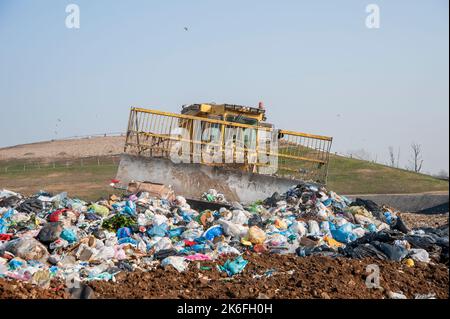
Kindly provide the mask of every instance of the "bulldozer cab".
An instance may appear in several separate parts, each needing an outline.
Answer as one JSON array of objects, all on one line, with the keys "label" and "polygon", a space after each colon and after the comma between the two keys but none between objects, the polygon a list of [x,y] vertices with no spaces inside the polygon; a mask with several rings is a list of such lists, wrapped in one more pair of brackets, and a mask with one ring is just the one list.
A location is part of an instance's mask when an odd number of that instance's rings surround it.
[{"label": "bulldozer cab", "polygon": [[181,113],[186,115],[190,115],[194,116],[220,120],[237,123],[257,126],[266,120],[265,114],[265,110],[261,107],[258,108],[238,105],[228,104],[192,104],[183,106]]}]

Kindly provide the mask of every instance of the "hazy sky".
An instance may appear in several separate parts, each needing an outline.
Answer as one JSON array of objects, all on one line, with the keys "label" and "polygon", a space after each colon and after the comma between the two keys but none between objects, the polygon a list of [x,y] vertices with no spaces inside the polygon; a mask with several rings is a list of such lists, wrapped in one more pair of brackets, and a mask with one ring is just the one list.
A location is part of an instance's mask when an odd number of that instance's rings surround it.
[{"label": "hazy sky", "polygon": [[[182,104],[211,101],[251,105],[263,100],[268,110],[268,120],[280,128],[334,136],[333,150],[343,153],[364,148],[380,161],[387,161],[388,146],[401,147],[401,166],[406,165],[410,156],[409,145],[414,141],[423,144],[425,171],[436,172],[449,167],[449,83],[448,0],[420,1],[351,1],[274,1],[251,0],[199,1],[47,0],[0,0],[0,147],[70,136],[125,131],[130,106],[140,106],[178,112]],[[79,4],[81,13],[81,29],[69,29],[65,27],[66,6],[71,3]],[[366,4],[379,4],[381,28],[366,29]]]}]

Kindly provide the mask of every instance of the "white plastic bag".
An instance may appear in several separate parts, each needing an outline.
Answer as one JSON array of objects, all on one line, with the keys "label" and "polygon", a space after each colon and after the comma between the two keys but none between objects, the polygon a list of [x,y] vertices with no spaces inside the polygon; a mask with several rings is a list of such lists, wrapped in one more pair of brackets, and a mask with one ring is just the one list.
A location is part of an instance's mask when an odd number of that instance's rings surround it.
[{"label": "white plastic bag", "polygon": [[429,254],[426,250],[422,249],[410,249],[410,257],[414,260],[422,262],[429,263],[430,261]]},{"label": "white plastic bag", "polygon": [[320,228],[318,222],[314,220],[309,220],[308,223],[308,235],[317,236],[320,234]]},{"label": "white plastic bag", "polygon": [[161,261],[161,266],[165,268],[169,265],[172,265],[177,271],[181,272],[185,271],[188,266],[188,264],[185,259],[184,257],[176,256],[169,256]]}]

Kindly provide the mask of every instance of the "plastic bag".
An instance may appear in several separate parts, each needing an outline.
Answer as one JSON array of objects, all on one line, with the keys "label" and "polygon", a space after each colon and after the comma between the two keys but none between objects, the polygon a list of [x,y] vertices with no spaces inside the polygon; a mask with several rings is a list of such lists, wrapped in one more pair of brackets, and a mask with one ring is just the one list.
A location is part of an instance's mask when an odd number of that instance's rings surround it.
[{"label": "plastic bag", "polygon": [[396,261],[400,261],[405,258],[408,254],[408,250],[402,247],[397,245],[393,245],[385,243],[380,243],[379,247],[382,252],[391,260]]},{"label": "plastic bag", "polygon": [[266,238],[266,235],[264,231],[262,230],[257,226],[253,226],[249,228],[249,229],[247,237],[249,242],[250,241],[253,244],[263,244]]},{"label": "plastic bag", "polygon": [[309,220],[308,223],[308,231],[309,229],[308,235],[317,236],[320,234],[320,228],[318,222],[314,220]]},{"label": "plastic bag", "polygon": [[186,270],[188,266],[188,264],[185,259],[184,257],[174,256],[169,256],[161,261],[161,266],[165,268],[170,265],[174,267],[178,272],[182,272]]},{"label": "plastic bag", "polygon": [[155,251],[165,250],[170,249],[173,247],[170,239],[166,237],[164,237],[157,241],[156,243],[153,247],[155,248]]},{"label": "plastic bag", "polygon": [[48,256],[48,252],[45,246],[35,239],[30,237],[25,237],[16,239],[7,242],[3,249],[13,254],[17,257],[27,260],[47,260]]},{"label": "plastic bag", "polygon": [[223,219],[219,219],[218,222],[223,228],[224,233],[228,236],[232,236],[233,238],[237,238],[239,239],[246,236],[248,229],[249,228],[242,225],[236,224],[231,221],[228,221]]},{"label": "plastic bag", "polygon": [[70,244],[71,244],[77,241],[77,237],[75,233],[75,232],[70,229],[64,229],[61,233],[61,238],[65,240]]},{"label": "plastic bag", "polygon": [[216,225],[209,228],[209,229],[204,232],[203,237],[207,239],[208,240],[212,240],[216,237],[221,236],[223,233],[223,229],[221,225]]},{"label": "plastic bag", "polygon": [[128,227],[122,227],[117,230],[117,237],[119,240],[123,238],[130,237],[131,235],[131,229]]},{"label": "plastic bag", "polygon": [[224,271],[229,275],[227,276],[232,276],[241,272],[242,272],[248,263],[248,261],[244,260],[242,256],[238,256],[234,261],[227,260],[223,266],[218,265],[219,270]]},{"label": "plastic bag", "polygon": [[183,239],[192,240],[201,236],[203,232],[202,230],[198,228],[193,228],[195,229],[188,229],[181,234],[181,238]]},{"label": "plastic bag", "polygon": [[422,249],[410,249],[409,252],[410,257],[414,260],[426,263],[429,263],[430,261],[429,254],[426,250]]},{"label": "plastic bag", "polygon": [[241,210],[235,210],[231,213],[233,213],[233,216],[231,220],[232,223],[240,225],[243,225],[248,223],[248,219],[245,213]]},{"label": "plastic bag", "polygon": [[152,237],[164,237],[166,234],[167,225],[165,224],[159,224],[161,225],[156,225],[151,228],[147,231],[147,234]]},{"label": "plastic bag", "polygon": [[217,245],[216,249],[219,254],[234,254],[239,255],[241,254],[240,251],[233,247],[229,246],[229,244],[225,242],[221,242]]},{"label": "plastic bag", "polygon": [[103,217],[105,217],[109,215],[109,210],[107,207],[97,204],[93,204],[89,206],[88,209]]},{"label": "plastic bag", "polygon": [[306,235],[307,233],[307,227],[305,223],[303,222],[295,221],[289,226],[289,230],[294,233],[298,234],[299,238],[300,238]]},{"label": "plastic bag", "polygon": [[336,240],[342,243],[349,243],[357,239],[357,237],[353,232],[349,231],[348,230],[349,227],[344,224],[344,225],[334,230],[331,230],[332,237]]}]

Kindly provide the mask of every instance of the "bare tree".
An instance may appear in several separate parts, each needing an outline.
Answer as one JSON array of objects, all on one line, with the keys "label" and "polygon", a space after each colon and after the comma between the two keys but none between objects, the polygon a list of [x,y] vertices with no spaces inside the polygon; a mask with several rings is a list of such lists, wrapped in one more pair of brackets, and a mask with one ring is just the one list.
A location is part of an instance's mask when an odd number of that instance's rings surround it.
[{"label": "bare tree", "polygon": [[396,153],[393,146],[389,146],[388,149],[389,157],[387,165],[393,167],[399,168],[400,158],[400,147],[398,148],[397,153],[398,154],[394,154]]},{"label": "bare tree", "polygon": [[396,161],[395,159],[394,148],[391,146],[388,147],[389,155],[389,161],[388,165],[392,167],[395,167],[396,165]]},{"label": "bare tree", "polygon": [[423,164],[422,151],[422,146],[419,144],[414,142],[411,144],[412,154],[412,159],[410,162],[412,166],[411,168],[414,172],[419,173],[422,169]]}]

